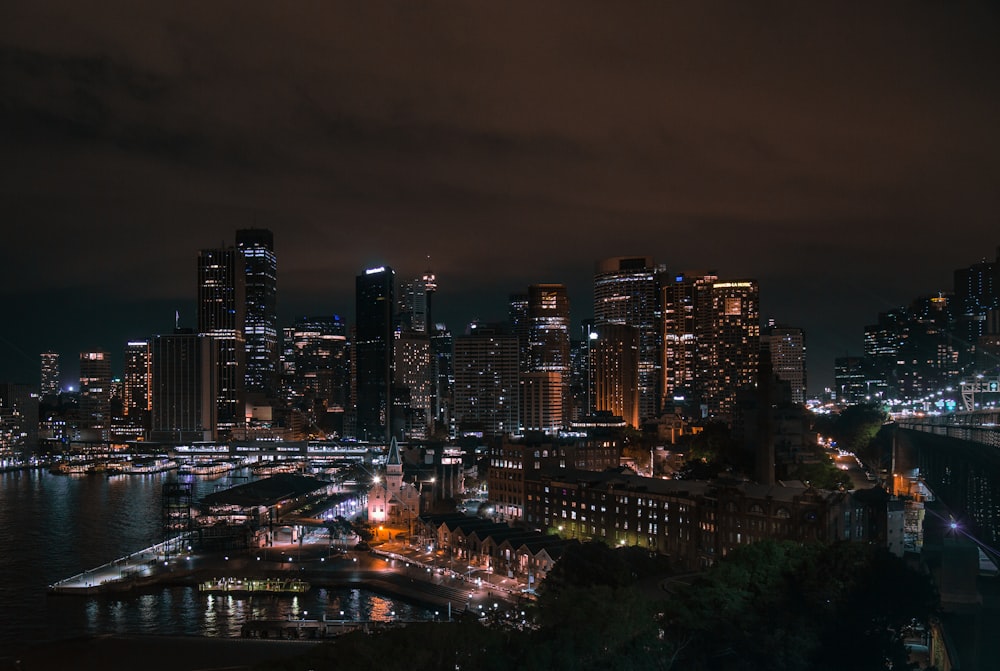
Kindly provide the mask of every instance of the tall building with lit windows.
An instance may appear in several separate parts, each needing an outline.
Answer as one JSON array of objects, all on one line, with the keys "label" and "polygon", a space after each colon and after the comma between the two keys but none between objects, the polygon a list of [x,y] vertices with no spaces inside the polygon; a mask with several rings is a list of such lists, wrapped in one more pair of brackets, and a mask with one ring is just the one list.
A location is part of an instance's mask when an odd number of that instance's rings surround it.
[{"label": "tall building with lit windows", "polygon": [[201,250],[198,259],[198,332],[211,338],[217,350],[215,354],[217,411],[216,416],[220,437],[226,437],[232,430],[245,424],[245,386],[246,352],[244,337],[246,303],[245,296],[245,274],[242,252],[232,247],[226,248]]},{"label": "tall building with lit windows", "polygon": [[290,369],[294,389],[297,396],[325,406],[329,411],[344,412],[348,404],[350,366],[346,324],[339,315],[298,317],[288,337],[291,350]]},{"label": "tall building with lit windows", "polygon": [[640,333],[638,329],[625,325],[603,323],[592,328],[590,342],[590,358],[594,411],[605,412],[621,417],[630,427],[638,428],[640,420],[640,388],[638,383],[640,347]]},{"label": "tall building with lit windows", "polygon": [[401,329],[415,333],[426,334],[430,332],[434,324],[432,312],[433,296],[437,289],[436,277],[429,269],[420,278],[416,278],[402,284],[399,299],[399,318]]},{"label": "tall building with lit windows", "polygon": [[433,410],[432,395],[434,390],[431,345],[430,338],[424,333],[401,330],[394,332],[393,351],[393,380],[399,407],[392,434],[411,440],[427,439],[433,419]]},{"label": "tall building with lit windows", "polygon": [[59,362],[59,354],[56,352],[49,351],[41,353],[41,377],[40,392],[42,397],[53,397],[58,396],[60,389],[60,384],[59,377],[60,373]]},{"label": "tall building with lit windows", "polygon": [[957,324],[953,327],[962,341],[974,346],[980,337],[987,332],[987,316],[990,310],[1000,308],[1000,250],[998,248],[995,261],[984,260],[971,266],[954,270],[954,292],[957,315]]},{"label": "tall building with lit windows", "polygon": [[639,256],[635,257],[616,257],[603,260],[597,264],[594,282],[594,324],[618,324],[635,328],[639,336],[638,363],[639,368],[637,381],[640,419],[647,419],[656,417],[660,409],[662,363],[660,351],[662,346],[659,289],[661,270],[656,267],[651,257]]},{"label": "tall building with lit windows", "polygon": [[674,404],[686,404],[693,408],[701,407],[704,395],[704,384],[709,375],[707,351],[712,327],[711,310],[711,286],[719,279],[714,271],[690,271],[676,274],[662,282],[661,291],[663,350],[663,407],[669,407]]},{"label": "tall building with lit windows", "polygon": [[522,373],[531,371],[531,359],[529,353],[529,298],[528,293],[510,293],[508,305],[508,321],[512,333],[518,338],[519,358],[519,366]]},{"label": "tall building with lit windows", "polygon": [[519,365],[517,337],[501,326],[472,324],[465,335],[454,337],[453,371],[454,379],[454,418],[457,434],[476,434],[488,439],[500,438],[517,432],[519,417]]},{"label": "tall building with lit windows", "polygon": [[[561,403],[560,420],[563,425],[568,425],[571,396],[569,392],[571,377],[570,340],[570,307],[566,287],[561,284],[538,284],[529,286],[527,311],[528,349],[528,373],[545,373],[558,375]],[[555,378],[549,376],[547,384],[555,384]]]},{"label": "tall building with lit windows", "polygon": [[675,403],[687,407],[690,415],[730,420],[734,409],[737,394],[742,388],[755,386],[760,347],[759,292],[756,280],[720,281],[715,272],[696,271],[677,274],[662,284],[664,404]]},{"label": "tall building with lit windows", "polygon": [[148,428],[148,424],[152,405],[152,375],[151,371],[152,361],[150,341],[146,340],[139,340],[126,343],[124,376],[122,388],[123,412],[132,424]]},{"label": "tall building with lit windows", "polygon": [[37,445],[39,425],[39,398],[29,385],[4,382],[0,382],[0,457],[9,457],[14,450]]},{"label": "tall building with lit windows", "polygon": [[242,256],[245,275],[245,308],[244,335],[246,370],[245,375],[245,387],[247,392],[271,397],[277,392],[278,374],[278,332],[276,302],[277,296],[277,264],[272,231],[264,229],[244,229],[236,231],[236,246]]},{"label": "tall building with lit windows", "polygon": [[108,438],[110,429],[110,420],[111,384],[112,380],[110,354],[102,350],[89,350],[80,353],[80,392],[79,411],[81,428],[95,431],[94,437]]},{"label": "tall building with lit windows", "polygon": [[352,363],[355,367],[355,427],[356,437],[363,440],[389,442],[391,426],[393,373],[392,373],[393,338],[395,310],[395,274],[392,268],[382,266],[368,269],[356,277],[356,321]]},{"label": "tall building with lit windows", "polygon": [[761,334],[761,345],[769,350],[773,374],[779,379],[790,384],[792,403],[803,404],[806,399],[806,353],[805,334],[801,328],[775,324],[771,321]]},{"label": "tall building with lit windows", "polygon": [[555,435],[564,427],[564,393],[563,376],[554,372],[529,372],[520,374],[519,385],[520,422],[522,430],[526,433],[532,432]]},{"label": "tall building with lit windows", "polygon": [[757,380],[760,342],[759,289],[755,280],[740,281],[716,282],[711,285],[710,330],[705,339],[708,345],[706,353],[709,369],[705,387],[705,399],[710,417],[731,418],[734,410],[737,393],[742,389],[754,386]]}]

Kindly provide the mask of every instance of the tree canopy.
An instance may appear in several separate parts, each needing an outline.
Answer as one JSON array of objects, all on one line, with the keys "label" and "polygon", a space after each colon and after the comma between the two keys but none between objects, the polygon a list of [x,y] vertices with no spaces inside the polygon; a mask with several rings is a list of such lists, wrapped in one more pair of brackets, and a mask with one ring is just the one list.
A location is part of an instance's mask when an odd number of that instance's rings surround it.
[{"label": "tree canopy", "polygon": [[497,615],[487,621],[416,624],[375,635],[351,633],[295,659],[267,663],[258,668],[287,671],[356,668],[416,671],[450,669],[552,671],[572,670],[635,671],[681,669],[688,671],[819,671],[909,668],[900,632],[914,620],[927,621],[937,601],[929,579],[883,549],[848,542],[829,545],[765,541],[738,548],[690,583],[673,582],[670,595],[661,588],[666,572],[663,559],[637,547],[611,549],[597,542],[570,546],[544,583],[536,606],[527,612],[525,620]]}]

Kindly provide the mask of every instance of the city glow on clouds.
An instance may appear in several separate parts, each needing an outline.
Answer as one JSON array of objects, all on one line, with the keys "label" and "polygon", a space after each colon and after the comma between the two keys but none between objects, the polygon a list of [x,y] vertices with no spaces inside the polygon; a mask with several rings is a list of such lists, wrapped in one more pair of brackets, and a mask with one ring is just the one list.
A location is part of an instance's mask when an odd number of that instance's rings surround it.
[{"label": "city glow on clouds", "polygon": [[994,255],[1000,161],[997,9],[989,4],[883,3],[850,8],[814,3],[768,3],[735,9],[731,3],[545,3],[323,3],[296,11],[254,0],[234,12],[211,3],[135,5],[115,0],[94,7],[58,0],[8,2],[0,34],[5,85],[0,113],[6,170],[0,185],[8,225],[0,257],[8,279],[0,288],[14,318],[0,333],[0,377],[35,379],[38,353],[49,347],[70,356],[89,347],[108,348],[114,360],[127,340],[173,329],[175,310],[191,326],[196,251],[232,242],[235,229],[260,226],[275,231],[280,312],[286,325],[301,314],[344,313],[351,319],[355,275],[383,263],[402,280],[433,270],[439,284],[435,313],[459,331],[466,320],[503,318],[506,295],[536,283],[566,284],[574,323],[591,315],[594,263],[609,256],[644,254],[675,272],[705,267],[726,280],[759,280],[762,316],[806,328],[812,379],[832,377],[832,357],[861,351],[863,325],[918,294],[950,290],[951,270]]}]

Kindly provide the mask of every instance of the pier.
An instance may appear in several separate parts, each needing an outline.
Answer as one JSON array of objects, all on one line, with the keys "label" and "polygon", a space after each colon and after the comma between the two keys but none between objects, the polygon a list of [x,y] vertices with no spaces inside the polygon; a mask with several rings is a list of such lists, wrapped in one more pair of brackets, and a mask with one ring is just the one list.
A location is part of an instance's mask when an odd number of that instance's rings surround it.
[{"label": "pier", "polygon": [[124,591],[158,582],[162,579],[163,575],[172,573],[171,562],[177,563],[178,557],[188,557],[185,561],[190,562],[190,552],[185,553],[193,536],[191,533],[185,533],[158,544],[106,563],[57,582],[49,586],[48,591],[52,594],[95,594],[118,591]]}]

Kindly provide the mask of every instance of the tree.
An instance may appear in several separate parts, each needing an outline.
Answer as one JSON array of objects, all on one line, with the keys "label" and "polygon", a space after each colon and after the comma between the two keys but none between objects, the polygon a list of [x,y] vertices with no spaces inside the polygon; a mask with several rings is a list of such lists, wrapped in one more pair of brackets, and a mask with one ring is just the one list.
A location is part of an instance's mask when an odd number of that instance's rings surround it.
[{"label": "tree", "polygon": [[844,472],[840,470],[824,455],[824,462],[797,464],[790,469],[790,477],[808,482],[814,487],[819,489],[836,490],[842,487],[847,488],[851,483],[850,477]]},{"label": "tree", "polygon": [[902,628],[913,619],[927,621],[936,602],[929,578],[915,571],[883,548],[847,543],[829,545],[765,541],[738,548],[667,603],[666,636],[677,645],[687,642],[678,664],[684,669],[783,669],[789,671],[852,669],[886,669],[886,659],[905,669],[906,655],[901,636]]}]

